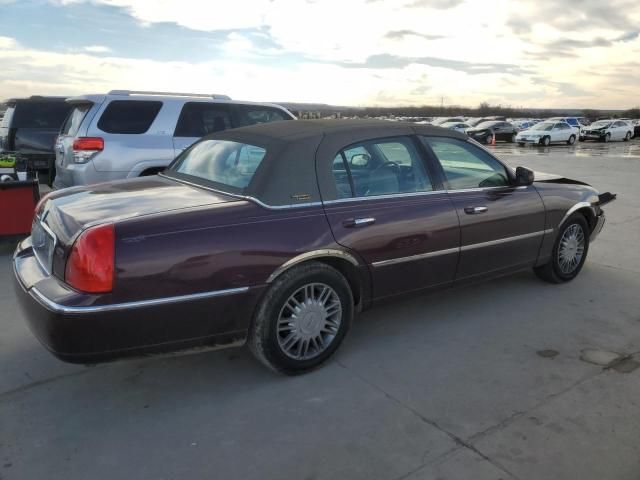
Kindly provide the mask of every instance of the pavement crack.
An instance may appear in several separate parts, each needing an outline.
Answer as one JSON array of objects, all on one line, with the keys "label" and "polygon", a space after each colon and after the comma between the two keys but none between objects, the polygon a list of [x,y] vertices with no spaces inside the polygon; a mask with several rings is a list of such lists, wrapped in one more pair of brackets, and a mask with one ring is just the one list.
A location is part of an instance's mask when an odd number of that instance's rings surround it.
[{"label": "pavement crack", "polygon": [[[336,359],[336,363],[342,368],[348,371],[364,383],[380,392],[387,398],[412,414],[424,423],[436,429],[449,437],[458,447],[462,447],[471,451],[513,479],[518,480],[518,477],[508,470],[502,465],[479,450],[472,444],[441,426],[434,420],[428,418],[418,411],[402,402],[402,401],[377,385],[373,383],[358,373],[350,369],[340,361]],[[432,462],[421,461],[422,465],[408,473],[401,476],[398,480],[405,478],[409,475],[414,473],[427,466]]]},{"label": "pavement crack", "polygon": [[2,402],[17,394],[45,385],[69,378],[84,375],[96,369],[93,367],[64,374],[35,381],[7,391],[0,392],[0,402]]}]

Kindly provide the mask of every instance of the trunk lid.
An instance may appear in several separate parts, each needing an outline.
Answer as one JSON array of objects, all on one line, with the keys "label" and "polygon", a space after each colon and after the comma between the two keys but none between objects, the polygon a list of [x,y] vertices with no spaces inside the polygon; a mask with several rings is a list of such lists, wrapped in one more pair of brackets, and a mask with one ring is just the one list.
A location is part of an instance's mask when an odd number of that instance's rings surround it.
[{"label": "trunk lid", "polygon": [[115,222],[129,218],[177,210],[237,201],[237,198],[184,184],[162,176],[150,176],[83,187],[76,187],[55,191],[46,198],[41,208],[40,218],[56,237],[56,242],[63,247],[68,246],[74,241],[76,234],[88,225]]}]

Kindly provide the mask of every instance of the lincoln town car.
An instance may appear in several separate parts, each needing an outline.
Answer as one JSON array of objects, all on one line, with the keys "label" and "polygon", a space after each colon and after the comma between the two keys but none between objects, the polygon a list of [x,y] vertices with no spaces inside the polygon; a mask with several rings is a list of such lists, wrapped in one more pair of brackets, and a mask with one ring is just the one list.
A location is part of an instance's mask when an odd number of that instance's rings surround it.
[{"label": "lincoln town car", "polygon": [[417,294],[528,269],[552,284],[570,281],[582,270],[591,244],[604,226],[603,205],[615,198],[580,181],[532,171],[521,166],[513,170],[465,134],[432,126],[378,121],[334,120],[268,123],[210,134],[188,148],[160,175],[53,191],[37,205],[30,237],[19,244],[13,258],[16,291],[32,333],[57,357],[73,363],[94,363],[130,356],[245,344],[266,366],[285,374],[303,373],[320,365],[338,349],[356,314],[380,301],[409,293]]}]

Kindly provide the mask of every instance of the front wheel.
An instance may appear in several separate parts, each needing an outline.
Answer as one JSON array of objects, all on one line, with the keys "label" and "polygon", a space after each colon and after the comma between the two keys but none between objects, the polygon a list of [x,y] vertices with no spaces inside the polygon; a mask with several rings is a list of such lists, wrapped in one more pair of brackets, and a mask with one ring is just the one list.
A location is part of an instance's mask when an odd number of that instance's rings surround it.
[{"label": "front wheel", "polygon": [[568,145],[572,145],[574,144],[576,139],[575,135],[571,135],[568,140],[567,143]]},{"label": "front wheel", "polygon": [[525,143],[524,142],[520,142],[517,144],[521,147],[524,147],[525,145]]},{"label": "front wheel", "polygon": [[493,135],[489,134],[485,139],[485,144],[489,145],[493,143]]},{"label": "front wheel", "polygon": [[551,141],[549,136],[546,136],[542,138],[540,142],[541,144],[541,145],[545,146],[545,147],[550,145]]},{"label": "front wheel", "polygon": [[350,327],[354,313],[353,298],[349,284],[342,274],[330,266],[317,262],[311,262],[290,269],[275,280],[260,303],[249,333],[248,344],[255,357],[272,370],[289,375],[304,373],[317,367],[327,360],[338,348]]},{"label": "front wheel", "polygon": [[604,136],[603,141],[604,143],[608,143],[609,142],[611,138],[611,135],[612,134],[608,133]]},{"label": "front wheel", "polygon": [[560,283],[567,282],[576,277],[581,270],[583,266],[587,256],[589,245],[589,226],[584,216],[579,213],[575,213],[567,219],[558,231],[559,233],[554,244],[551,258],[548,263],[542,266],[534,268],[536,275],[543,280],[552,283]]},{"label": "front wheel", "polygon": [[511,139],[511,143],[516,143],[516,141],[517,133],[513,133]]},{"label": "front wheel", "polygon": [[624,141],[631,141],[629,140],[633,137],[632,136],[631,132],[627,132],[626,137],[625,135]]}]

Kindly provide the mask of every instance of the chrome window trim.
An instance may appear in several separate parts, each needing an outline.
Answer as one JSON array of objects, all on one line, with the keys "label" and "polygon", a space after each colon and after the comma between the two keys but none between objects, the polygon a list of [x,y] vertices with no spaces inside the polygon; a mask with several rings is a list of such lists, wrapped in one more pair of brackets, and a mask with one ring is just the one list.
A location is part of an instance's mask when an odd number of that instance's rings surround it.
[{"label": "chrome window trim", "polygon": [[323,202],[308,202],[296,204],[278,205],[269,205],[252,196],[227,192],[186,180],[165,175],[162,173],[158,173],[159,176],[188,185],[214,192],[219,194],[226,195],[241,200],[250,201],[262,207],[272,210],[283,210],[297,208],[316,206],[321,206]]},{"label": "chrome window trim", "polygon": [[340,258],[348,261],[355,266],[359,266],[358,260],[351,254],[341,250],[333,249],[323,249],[319,250],[316,250],[303,253],[285,262],[272,273],[268,278],[266,283],[268,284],[273,282],[276,278],[290,268],[302,262],[316,258],[329,257]]},{"label": "chrome window trim", "polygon": [[436,194],[440,194],[447,193],[447,191],[443,189],[444,190],[435,190],[420,192],[413,192],[399,193],[384,195],[380,195],[364,196],[343,198],[332,200],[328,200],[321,202],[325,205],[335,204],[342,203],[346,203],[365,200],[379,200],[391,198],[406,198],[424,196]]},{"label": "chrome window trim", "polygon": [[162,305],[173,303],[211,298],[244,293],[248,291],[250,287],[243,287],[192,294],[177,296],[154,299],[95,306],[68,306],[57,303],[48,298],[35,287],[32,287],[29,291],[36,300],[42,305],[49,310],[57,313],[70,314],[82,314],[107,312],[139,308]]},{"label": "chrome window trim", "polygon": [[491,241],[462,246],[453,248],[434,251],[421,254],[404,257],[400,257],[392,259],[375,262],[371,264],[374,267],[380,267],[429,258],[476,249],[525,239],[543,235],[553,233],[554,229],[547,229],[545,230],[516,236],[508,237]]}]

